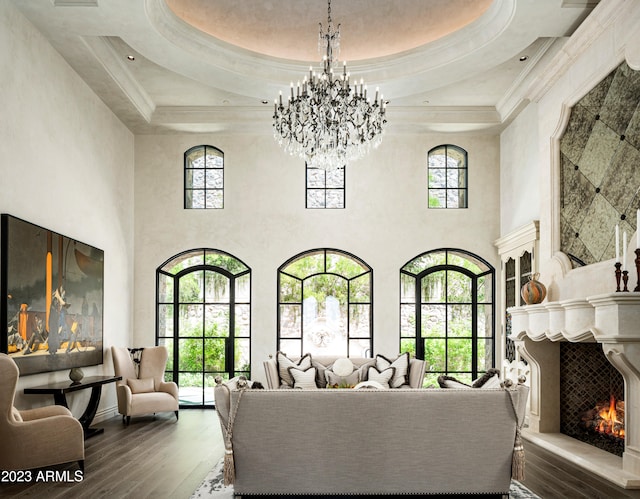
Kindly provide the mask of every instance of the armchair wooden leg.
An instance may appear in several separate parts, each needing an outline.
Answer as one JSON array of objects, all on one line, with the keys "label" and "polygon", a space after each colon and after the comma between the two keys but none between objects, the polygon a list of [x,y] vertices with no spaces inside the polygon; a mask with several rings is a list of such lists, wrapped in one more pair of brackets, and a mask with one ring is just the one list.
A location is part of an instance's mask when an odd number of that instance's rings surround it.
[{"label": "armchair wooden leg", "polygon": [[179,418],[179,411],[177,410],[175,411],[173,412],[175,412],[176,420],[180,419]]},{"label": "armchair wooden leg", "polygon": [[78,463],[80,471],[82,471],[84,474],[84,460],[79,460]]},{"label": "armchair wooden leg", "polygon": [[131,416],[126,416],[126,426],[130,426],[129,425],[131,419]]}]

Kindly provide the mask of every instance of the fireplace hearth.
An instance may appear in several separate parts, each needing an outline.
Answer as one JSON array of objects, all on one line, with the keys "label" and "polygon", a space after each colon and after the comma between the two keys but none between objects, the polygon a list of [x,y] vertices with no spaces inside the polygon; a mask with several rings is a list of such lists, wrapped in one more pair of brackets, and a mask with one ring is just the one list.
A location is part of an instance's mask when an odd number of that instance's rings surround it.
[{"label": "fireplace hearth", "polygon": [[[640,490],[640,421],[640,304],[640,292],[606,294],[508,309],[512,318],[512,338],[521,357],[528,362],[530,369],[530,409],[527,429],[523,431],[523,437],[623,488]],[[606,405],[612,395],[617,400],[624,401],[625,439],[590,433],[581,418],[599,405]],[[565,371],[567,356],[575,356],[580,349],[597,351],[600,359],[581,362],[594,372],[567,375]],[[574,388],[590,385],[593,380],[603,386],[586,395],[572,393]],[[561,411],[565,405],[573,405],[571,417]],[[576,425],[575,431],[571,437],[567,435],[567,427]],[[622,377],[622,384],[615,380],[618,374]],[[576,396],[580,401],[572,401],[571,396]],[[621,452],[618,440],[623,442]]]}]

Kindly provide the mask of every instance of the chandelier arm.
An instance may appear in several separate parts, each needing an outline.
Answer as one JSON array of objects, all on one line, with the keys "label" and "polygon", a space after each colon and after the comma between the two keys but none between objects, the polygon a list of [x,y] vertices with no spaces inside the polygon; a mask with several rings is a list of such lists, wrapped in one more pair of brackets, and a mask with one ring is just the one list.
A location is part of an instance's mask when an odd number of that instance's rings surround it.
[{"label": "chandelier arm", "polygon": [[377,88],[373,104],[369,101],[366,88],[362,80],[352,86],[345,62],[341,75],[334,74],[333,65],[340,48],[340,24],[334,29],[331,13],[331,0],[328,0],[327,28],[325,33],[321,22],[319,34],[319,51],[324,52],[322,72],[316,75],[311,67],[309,74],[297,88],[296,92],[291,84],[291,95],[285,107],[282,101],[282,93],[274,105],[274,137],[287,153],[303,158],[310,167],[332,170],[344,167],[347,162],[361,158],[380,143],[385,123],[385,103]]}]

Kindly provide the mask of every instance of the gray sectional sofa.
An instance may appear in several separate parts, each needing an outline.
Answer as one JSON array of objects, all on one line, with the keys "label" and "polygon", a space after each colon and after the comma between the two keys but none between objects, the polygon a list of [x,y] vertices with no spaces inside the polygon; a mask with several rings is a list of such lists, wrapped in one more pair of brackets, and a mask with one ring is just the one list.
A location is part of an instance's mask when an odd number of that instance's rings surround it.
[{"label": "gray sectional sofa", "polygon": [[499,497],[508,494],[517,421],[523,420],[528,389],[523,384],[511,389],[365,389],[271,390],[241,389],[222,383],[215,387],[215,401],[221,425],[226,429],[232,414],[232,447],[235,466],[235,495],[378,495],[471,494]]}]

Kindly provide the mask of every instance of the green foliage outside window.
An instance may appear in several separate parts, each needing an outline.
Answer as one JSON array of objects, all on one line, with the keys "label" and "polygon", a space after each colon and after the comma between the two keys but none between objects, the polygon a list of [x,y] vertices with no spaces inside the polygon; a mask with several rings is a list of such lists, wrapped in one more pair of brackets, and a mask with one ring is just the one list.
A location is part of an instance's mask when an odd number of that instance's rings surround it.
[{"label": "green foliage outside window", "polygon": [[[451,375],[467,383],[493,365],[493,308],[491,304],[493,275],[492,269],[478,258],[465,252],[454,250],[441,250],[423,254],[409,262],[402,268],[401,281],[401,349],[422,357],[426,362],[426,374],[424,386],[437,386],[437,377],[443,374]],[[474,331],[473,324],[478,324]]]}]

